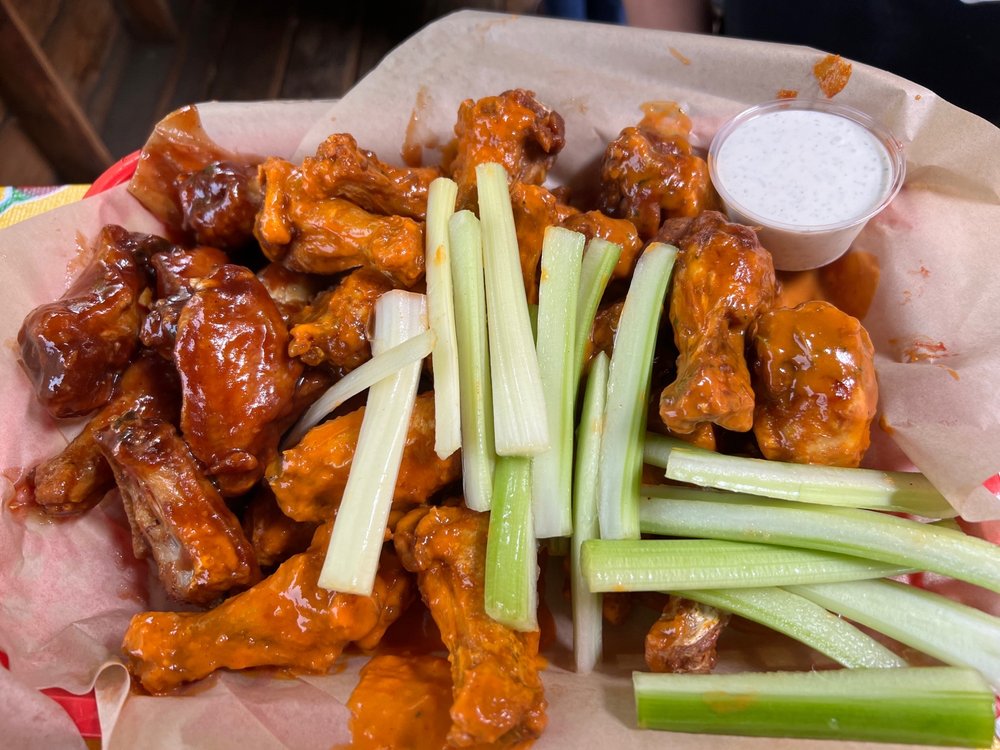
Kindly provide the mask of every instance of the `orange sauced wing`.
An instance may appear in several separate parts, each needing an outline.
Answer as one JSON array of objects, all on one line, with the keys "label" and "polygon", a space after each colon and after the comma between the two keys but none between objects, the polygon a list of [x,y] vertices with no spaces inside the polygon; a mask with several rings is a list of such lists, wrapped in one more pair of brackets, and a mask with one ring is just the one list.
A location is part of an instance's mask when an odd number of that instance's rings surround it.
[{"label": "orange sauced wing", "polygon": [[418,587],[439,628],[451,661],[454,686],[449,746],[466,747],[493,742],[497,748],[513,748],[538,737],[546,725],[546,703],[538,671],[538,631],[523,633],[509,629],[490,618],[484,611],[484,573],[488,515],[459,507],[416,508],[401,520],[395,530],[394,543],[405,568],[418,574]]},{"label": "orange sauced wing", "polygon": [[645,642],[645,662],[652,672],[687,673],[707,673],[713,669],[717,660],[716,644],[721,633],[730,618],[715,608],[676,596],[670,596],[661,615],[648,632]]}]

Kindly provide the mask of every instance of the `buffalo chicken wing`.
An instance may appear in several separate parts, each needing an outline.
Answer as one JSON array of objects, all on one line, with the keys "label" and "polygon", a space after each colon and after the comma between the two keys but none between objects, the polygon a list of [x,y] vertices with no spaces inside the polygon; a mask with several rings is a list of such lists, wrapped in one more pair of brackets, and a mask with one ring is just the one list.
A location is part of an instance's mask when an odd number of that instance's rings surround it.
[{"label": "buffalo chicken wing", "polygon": [[410,512],[396,525],[394,541],[404,568],[417,573],[419,590],[437,625],[449,653],[453,680],[452,725],[447,737],[450,747],[467,747],[482,743],[494,743],[497,748],[514,747],[538,737],[546,725],[546,703],[539,674],[538,631],[518,632],[494,621],[484,611],[484,574],[489,516],[460,507],[421,507]]},{"label": "buffalo chicken wing", "polygon": [[413,598],[412,583],[393,552],[384,550],[371,597],[328,591],[317,584],[332,526],[332,522],[320,527],[309,549],[288,559],[268,578],[207,612],[147,612],[134,616],[126,633],[123,646],[130,670],[151,693],[164,693],[184,683],[204,678],[217,669],[241,669],[270,666],[314,673],[326,673],[349,643],[356,643],[363,649],[371,651]]},{"label": "buffalo chicken wing", "polygon": [[708,673],[714,668],[717,658],[716,644],[721,633],[728,621],[729,616],[712,607],[676,596],[670,596],[661,615],[648,632],[645,642],[645,662],[652,672],[685,673]]},{"label": "buffalo chicken wing", "polygon": [[686,434],[695,432],[700,424],[710,422],[736,432],[748,432],[753,424],[754,397],[744,353],[746,332],[757,316],[770,308],[775,294],[775,275],[770,255],[759,243],[753,229],[728,222],[719,212],[706,211],[694,219],[679,219],[666,221],[657,238],[677,246],[679,250],[673,275],[669,314],[678,351],[676,380],[661,391],[659,414],[666,427],[675,433]]},{"label": "buffalo chicken wing", "polygon": [[870,426],[876,412],[878,393],[871,340],[859,321],[826,302],[811,301],[797,307],[774,310],[759,318],[754,328],[752,347],[752,366],[757,399],[753,430],[764,457],[777,460],[851,467],[858,466],[870,442]]}]

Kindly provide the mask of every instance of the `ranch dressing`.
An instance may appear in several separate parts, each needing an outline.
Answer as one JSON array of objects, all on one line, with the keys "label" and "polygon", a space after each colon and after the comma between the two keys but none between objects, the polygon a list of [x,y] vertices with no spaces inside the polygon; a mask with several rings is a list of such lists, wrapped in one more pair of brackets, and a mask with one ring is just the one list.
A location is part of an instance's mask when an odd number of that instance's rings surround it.
[{"label": "ranch dressing", "polygon": [[868,129],[850,119],[828,112],[805,110],[786,110],[763,114],[744,123],[730,134],[718,152],[718,177],[732,200],[749,213],[771,222],[798,227],[819,227],[847,222],[865,215],[880,203],[891,186],[893,175],[889,152]]}]

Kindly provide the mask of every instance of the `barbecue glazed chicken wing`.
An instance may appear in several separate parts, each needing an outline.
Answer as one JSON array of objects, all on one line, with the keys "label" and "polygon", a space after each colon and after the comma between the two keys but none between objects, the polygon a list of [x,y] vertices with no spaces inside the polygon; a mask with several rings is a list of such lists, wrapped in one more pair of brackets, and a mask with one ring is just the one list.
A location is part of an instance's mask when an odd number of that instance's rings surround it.
[{"label": "barbecue glazed chicken wing", "polygon": [[288,329],[264,287],[247,268],[227,264],[196,284],[196,289],[180,313],[173,356],[182,382],[181,430],[194,455],[205,464],[208,475],[215,480],[224,496],[237,496],[247,491],[261,478],[268,461],[277,453],[278,441],[294,408],[293,400],[302,365],[287,355]]},{"label": "barbecue glazed chicken wing", "polygon": [[732,431],[747,432],[753,425],[754,394],[744,353],[746,332],[756,317],[771,306],[775,293],[775,274],[770,254],[760,245],[752,229],[728,222],[719,212],[707,211],[695,218],[671,220],[665,223],[657,238],[679,248],[673,276],[669,313],[678,352],[676,380],[661,391],[659,414],[666,427],[675,433],[688,434],[696,431],[701,423],[710,422]]},{"label": "barbecue glazed chicken wing", "polygon": [[766,459],[850,467],[858,466],[870,443],[870,426],[876,412],[878,393],[871,340],[859,321],[826,302],[811,301],[794,308],[777,309],[761,316],[753,328],[752,367],[757,398],[753,429],[759,446]]},{"label": "barbecue glazed chicken wing", "polygon": [[343,198],[375,214],[404,216],[423,221],[426,213],[427,192],[431,182],[442,174],[437,167],[419,168],[398,168],[380,161],[373,152],[361,149],[354,138],[347,134],[333,134],[318,147],[316,156],[304,159],[301,169],[305,192],[317,197]]},{"label": "barbecue glazed chicken wing", "polygon": [[140,298],[151,282],[146,266],[149,256],[169,245],[163,238],[129,232],[118,226],[108,225],[98,235],[94,258],[60,299],[37,307],[25,318],[17,338],[23,367],[32,382],[38,399],[54,418],[82,416],[109,402],[120,374],[139,347],[139,329],[145,310]]},{"label": "barbecue glazed chicken wing", "polygon": [[264,194],[263,206],[257,217],[254,231],[262,249],[269,259],[280,262],[291,270],[320,274],[333,274],[363,266],[382,272],[397,286],[411,288],[423,278],[424,264],[423,226],[413,219],[401,216],[377,216],[344,199],[318,197],[307,191],[302,172],[282,159],[270,158],[261,165],[259,174]]},{"label": "barbecue glazed chicken wing", "polygon": [[97,504],[114,485],[114,477],[96,441],[96,434],[129,412],[139,417],[176,422],[179,414],[179,386],[174,368],[165,367],[163,361],[151,353],[144,353],[123,373],[114,396],[88,423],[60,454],[39,464],[32,473],[35,501],[47,515],[62,516],[84,512]]},{"label": "barbecue glazed chicken wing", "polygon": [[661,615],[648,632],[645,642],[645,661],[651,672],[684,673],[709,673],[714,667],[717,660],[716,644],[730,617],[713,607],[676,596],[670,596]]},{"label": "barbecue glazed chicken wing", "polygon": [[565,143],[565,126],[562,116],[539,103],[532,92],[520,88],[474,101],[469,98],[460,105],[455,130],[455,156],[445,168],[458,185],[457,208],[475,210],[477,206],[476,166],[495,161],[503,166],[511,183],[541,184]]},{"label": "barbecue glazed chicken wing", "polygon": [[[332,517],[340,503],[351,467],[364,412],[363,408],[327,421],[311,429],[297,445],[285,451],[268,466],[266,478],[283,512],[297,521],[324,521]],[[396,505],[411,505],[424,502],[442,488],[459,479],[461,472],[460,452],[441,460],[434,451],[434,395],[429,392],[417,396],[405,442],[393,500]]]},{"label": "barbecue glazed chicken wing", "polygon": [[286,560],[270,577],[205,613],[146,612],[132,617],[123,645],[130,670],[150,693],[164,693],[186,682],[202,679],[216,670],[272,666],[313,673],[326,673],[349,643],[356,643],[364,650],[372,649],[413,598],[412,582],[391,550],[384,550],[371,597],[328,591],[317,584],[332,526],[330,522],[319,529],[309,549]]},{"label": "barbecue glazed chicken wing", "polygon": [[453,679],[452,727],[448,734],[449,747],[467,747],[482,743],[498,743],[494,746],[508,748],[538,737],[546,725],[546,703],[538,670],[538,631],[521,633],[493,621],[484,611],[484,572],[489,514],[473,512],[463,507],[421,507],[410,512],[397,525],[393,539],[404,568],[417,573],[419,590],[437,625],[449,653]]},{"label": "barbecue glazed chicken wing", "polygon": [[716,203],[706,162],[693,153],[689,140],[691,121],[675,106],[664,105],[661,109],[651,108],[638,126],[625,128],[616,140],[607,145],[601,166],[601,195],[598,206],[609,216],[631,220],[643,240],[651,240],[665,219],[676,217],[692,217],[704,210],[714,208]]},{"label": "barbecue glazed chicken wing", "polygon": [[200,466],[172,425],[161,420],[140,418],[130,413],[95,434],[95,438],[114,474],[132,530],[134,553],[139,560],[152,554],[157,566],[160,580],[173,599],[206,605],[230,589],[248,587],[259,579],[258,563],[237,519],[214,486],[201,472]]},{"label": "barbecue glazed chicken wing", "polygon": [[271,262],[257,272],[257,278],[263,285],[275,303],[282,317],[289,329],[296,323],[317,294],[329,285],[329,279],[300,272],[292,271],[279,263]]},{"label": "barbecue glazed chicken wing", "polygon": [[391,290],[392,286],[384,275],[367,269],[358,269],[343,278],[336,287],[318,295],[300,317],[299,321],[290,331],[289,354],[312,366],[327,363],[340,373],[348,373],[372,357],[368,333],[373,322],[375,301],[384,293]]},{"label": "barbecue glazed chicken wing", "polygon": [[240,249],[252,241],[255,216],[261,205],[262,199],[256,166],[228,161],[215,161],[200,170],[179,175],[176,181],[177,192],[182,214],[181,228],[199,244],[225,249]]}]

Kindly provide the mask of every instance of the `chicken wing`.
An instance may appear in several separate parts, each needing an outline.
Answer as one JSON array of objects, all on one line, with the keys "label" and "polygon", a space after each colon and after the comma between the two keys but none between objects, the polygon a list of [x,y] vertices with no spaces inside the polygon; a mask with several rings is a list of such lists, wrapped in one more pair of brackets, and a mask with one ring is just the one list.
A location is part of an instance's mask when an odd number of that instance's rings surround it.
[{"label": "chicken wing", "polygon": [[516,89],[475,101],[469,99],[461,103],[455,128],[456,140],[454,157],[446,168],[458,185],[457,207],[473,210],[477,209],[476,166],[494,161],[505,167],[510,182],[540,185],[565,144],[565,125],[561,116],[538,102],[531,91]]},{"label": "chicken wing", "polygon": [[626,279],[630,278],[642,249],[643,244],[634,225],[629,220],[612,218],[599,211],[590,211],[583,213],[575,214],[563,219],[560,223],[564,228],[581,233],[589,240],[597,237],[620,246],[622,250],[612,274],[612,279]]},{"label": "chicken wing", "polygon": [[95,439],[114,474],[133,533],[133,547],[137,558],[154,557],[160,578],[169,595],[179,600],[199,604],[207,604],[229,590],[248,586],[259,580],[259,569],[251,547],[236,518],[212,483],[201,473],[200,466],[172,425],[161,420],[142,419],[130,413],[95,433]]},{"label": "chicken wing", "polygon": [[123,374],[114,396],[88,423],[60,454],[39,464],[31,474],[35,501],[47,515],[62,516],[84,512],[97,504],[114,485],[114,477],[95,439],[97,433],[128,412],[144,418],[176,422],[179,412],[179,389],[176,372],[149,352],[138,358]]},{"label": "chicken wing", "polygon": [[118,226],[108,225],[98,235],[93,260],[59,300],[36,307],[25,319],[17,336],[23,367],[33,384],[37,398],[53,417],[83,416],[106,403],[111,398],[117,379],[139,346],[139,328],[145,311],[140,297],[151,282],[145,263],[151,254],[170,245],[164,239],[150,235],[130,233]]},{"label": "chicken wing", "polygon": [[282,513],[276,502],[273,494],[266,484],[261,484],[251,499],[243,516],[243,528],[253,548],[259,564],[262,568],[269,568],[279,564],[292,555],[306,550],[316,530],[317,523],[304,523],[293,520]]},{"label": "chicken wing", "polygon": [[373,152],[360,149],[355,139],[349,134],[333,134],[320,145],[314,158],[305,158],[301,168],[304,190],[318,198],[343,198],[373,213],[385,215],[398,215],[423,221],[426,213],[427,192],[430,182],[442,174],[440,168],[400,168],[383,163]]},{"label": "chicken wing", "polygon": [[421,507],[410,512],[396,526],[394,542],[404,568],[417,573],[419,590],[440,630],[452,667],[454,701],[451,708],[452,726],[448,734],[449,746],[466,747],[481,743],[498,743],[498,747],[511,747],[538,737],[546,725],[546,702],[538,670],[538,631],[521,633],[495,622],[484,611],[484,574],[489,514],[473,512],[463,507]]},{"label": "chicken wing", "polygon": [[367,651],[373,648],[413,598],[413,584],[391,550],[384,550],[371,597],[328,591],[317,584],[333,522],[319,528],[309,550],[289,558],[270,576],[248,590],[230,598],[206,613],[148,612],[134,616],[125,635],[123,646],[130,670],[150,693],[164,693],[186,682],[202,679],[218,669],[241,669],[270,666],[312,673],[327,672],[348,644],[354,642]]},{"label": "chicken wing", "polygon": [[878,388],[873,360],[874,350],[869,336],[859,321],[826,302],[811,301],[794,308],[777,309],[761,316],[754,325],[751,362],[757,399],[753,428],[760,449],[766,458],[793,462],[857,467],[870,443],[870,427],[877,408]]},{"label": "chicken wing", "polygon": [[290,328],[298,322],[302,314],[306,310],[313,298],[329,284],[329,279],[291,270],[279,263],[272,262],[264,266],[257,274],[258,280],[262,283],[276,305],[286,325]]},{"label": "chicken wing", "polygon": [[665,223],[657,238],[677,246],[679,251],[673,275],[669,314],[678,351],[676,380],[661,391],[659,414],[665,426],[675,433],[686,434],[696,431],[700,423],[709,422],[737,432],[749,432],[753,423],[754,396],[744,353],[746,331],[756,317],[771,307],[775,292],[775,274],[770,254],[760,245],[752,229],[728,222],[719,212],[707,211],[692,219],[671,220]]},{"label": "chicken wing", "polygon": [[610,216],[631,220],[642,239],[648,241],[656,234],[663,220],[674,217],[691,217],[706,209],[714,208],[716,202],[710,181],[706,162],[693,153],[689,141],[690,121],[677,109],[647,113],[638,127],[627,127],[606,149],[601,166],[601,194],[598,207]]},{"label": "chicken wing", "polygon": [[260,179],[264,193],[263,207],[257,216],[254,233],[269,260],[278,261],[294,271],[322,274],[334,274],[362,266],[372,268],[384,274],[398,287],[411,288],[422,279],[424,268],[423,228],[420,223],[404,216],[376,216],[344,199],[318,199],[304,189],[302,174],[291,163],[270,157],[260,168]]},{"label": "chicken wing", "polygon": [[676,596],[670,596],[659,619],[652,626],[645,639],[645,661],[651,672],[686,673],[710,673],[717,662],[716,644],[729,619],[729,615],[709,606]]},{"label": "chicken wing", "polygon": [[231,161],[214,161],[200,170],[179,175],[176,180],[176,189],[182,215],[181,229],[198,243],[224,249],[235,250],[242,248],[252,241],[255,216],[261,205],[262,199],[256,165],[238,163]]},{"label": "chicken wing", "polygon": [[610,358],[612,351],[615,337],[618,329],[621,316],[625,301],[619,301],[598,307],[590,333],[586,341],[584,353],[585,367],[588,371],[593,358],[600,352],[604,352]]},{"label": "chicken wing", "polygon": [[195,282],[212,274],[217,268],[228,263],[228,257],[220,250],[205,245],[188,250],[180,247],[173,247],[168,251],[154,255],[150,263],[156,276],[157,298],[141,324],[140,339],[143,345],[158,352],[162,357],[172,360],[178,318],[182,309],[193,291]]},{"label": "chicken wing", "polygon": [[298,324],[291,328],[290,335],[289,354],[312,366],[327,363],[341,373],[349,372],[371,358],[369,334],[373,320],[375,302],[384,293],[391,290],[392,286],[386,277],[368,269],[358,269],[343,278],[337,286],[317,296],[301,316]]},{"label": "chicken wing", "polygon": [[[299,444],[285,451],[268,466],[266,479],[275,495],[279,506],[286,515],[298,521],[323,521],[332,517],[340,503],[351,467],[364,412],[363,408],[320,424],[309,431]],[[459,452],[441,460],[434,451],[434,398],[432,393],[418,394],[411,418],[394,495],[394,504],[409,505],[424,502],[435,493],[460,477],[461,461]]]},{"label": "chicken wing", "polygon": [[196,284],[196,289],[182,311],[178,321],[174,357],[181,380],[182,391],[181,430],[194,455],[201,460],[226,497],[245,493],[263,474],[265,466],[277,452],[278,442],[292,408],[296,384],[303,367],[287,355],[288,331],[266,289],[247,268],[227,264]]}]

